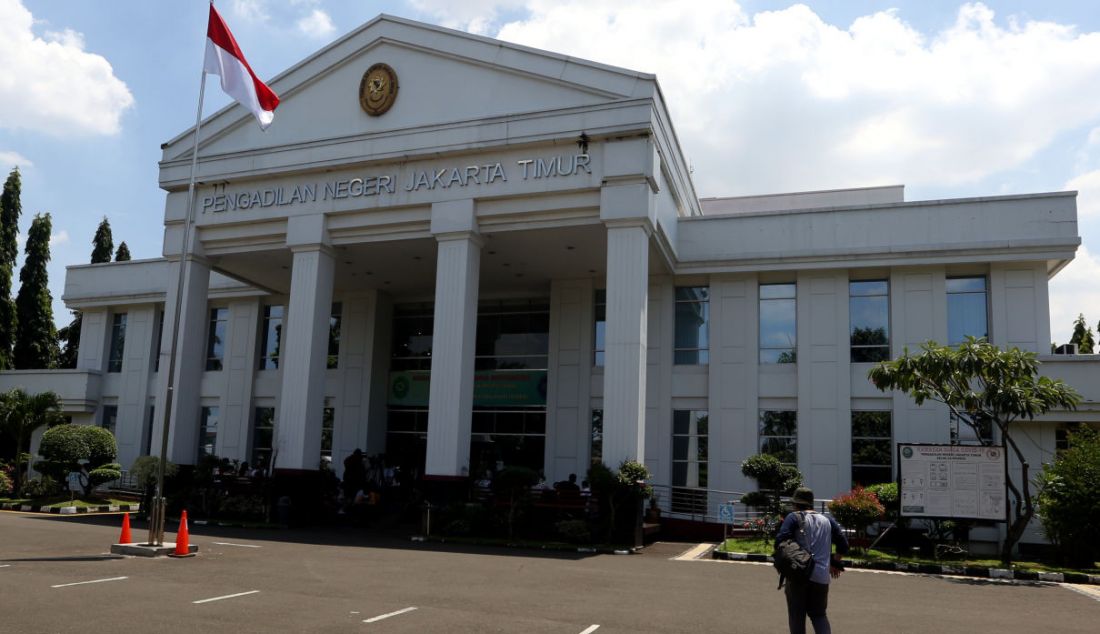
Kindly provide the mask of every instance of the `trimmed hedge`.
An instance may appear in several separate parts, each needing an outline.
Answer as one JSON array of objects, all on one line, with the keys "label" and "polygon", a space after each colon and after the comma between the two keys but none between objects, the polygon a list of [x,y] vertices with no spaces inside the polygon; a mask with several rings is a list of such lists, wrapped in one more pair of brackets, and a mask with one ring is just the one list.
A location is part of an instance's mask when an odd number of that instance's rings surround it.
[{"label": "trimmed hedge", "polygon": [[64,481],[69,472],[78,468],[80,460],[88,460],[86,467],[89,471],[89,479],[91,487],[119,478],[121,467],[115,462],[117,455],[117,445],[114,435],[104,428],[87,425],[64,424],[48,429],[43,435],[39,450],[42,459],[35,463],[34,468],[39,471],[60,481]]}]

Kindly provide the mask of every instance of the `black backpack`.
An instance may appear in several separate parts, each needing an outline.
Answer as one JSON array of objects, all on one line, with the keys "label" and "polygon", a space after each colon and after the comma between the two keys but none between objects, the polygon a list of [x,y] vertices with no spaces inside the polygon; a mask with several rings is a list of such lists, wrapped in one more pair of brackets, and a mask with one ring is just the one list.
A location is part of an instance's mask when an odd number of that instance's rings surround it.
[{"label": "black backpack", "polygon": [[782,587],[786,578],[804,582],[809,580],[815,566],[813,555],[802,546],[798,537],[805,538],[805,525],[804,512],[798,512],[795,517],[798,525],[796,538],[786,539],[776,544],[773,556],[773,564],[780,576],[778,589]]}]

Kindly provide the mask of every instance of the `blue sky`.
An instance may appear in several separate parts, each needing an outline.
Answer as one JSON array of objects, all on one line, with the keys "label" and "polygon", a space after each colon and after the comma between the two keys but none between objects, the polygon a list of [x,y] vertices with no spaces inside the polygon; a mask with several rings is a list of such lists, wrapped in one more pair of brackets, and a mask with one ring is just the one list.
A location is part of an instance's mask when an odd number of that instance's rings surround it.
[{"label": "blue sky", "polygon": [[[1100,319],[1100,13],[1091,2],[1031,2],[865,1],[792,3],[766,0],[672,2],[483,0],[451,1],[222,0],[216,3],[258,75],[270,78],[381,12],[385,12],[657,74],[702,197],[904,183],[908,200],[1079,189],[1079,229],[1085,243],[1076,260],[1051,283],[1052,338],[1065,342],[1075,315],[1083,311],[1094,329]],[[57,322],[70,318],[61,303],[65,265],[88,262],[95,227],[105,214],[111,222],[116,244],[125,239],[135,259],[160,256],[164,194],[157,186],[158,147],[193,122],[205,37],[206,1],[0,0],[0,171],[18,164],[23,172],[23,232],[35,213],[49,211],[54,217],[53,261],[50,272]],[[210,114],[229,100],[211,83],[205,111]]]}]

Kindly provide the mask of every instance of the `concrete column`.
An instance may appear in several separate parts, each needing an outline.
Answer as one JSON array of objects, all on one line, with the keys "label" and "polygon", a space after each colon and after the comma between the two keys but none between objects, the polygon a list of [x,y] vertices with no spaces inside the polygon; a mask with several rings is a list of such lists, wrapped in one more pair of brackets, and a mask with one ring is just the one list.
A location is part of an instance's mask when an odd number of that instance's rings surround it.
[{"label": "concrete column", "polygon": [[476,219],[472,199],[433,204],[432,213],[432,230],[438,241],[438,246],[426,464],[426,475],[458,477],[468,475],[474,375],[474,363],[480,258],[482,241],[476,230]]},{"label": "concrete column", "polygon": [[328,247],[319,244],[294,246],[290,296],[284,330],[284,347],[280,354],[282,377],[281,399],[276,414],[276,441],[277,453],[274,466],[278,469],[315,470],[319,467],[321,425],[323,414],[329,328],[334,280],[334,258]]},{"label": "concrete column", "polygon": [[170,412],[168,460],[180,464],[194,464],[197,453],[200,406],[200,385],[205,362],[207,320],[207,295],[211,265],[205,260],[191,255],[184,264],[184,284],[181,292],[177,293],[176,284],[178,279],[180,260],[172,261],[168,268],[169,289],[166,295],[165,316],[160,346],[161,362],[157,378],[155,413],[157,417],[153,426],[153,439],[151,447],[153,455],[159,456],[168,386],[168,366],[173,337],[174,318],[177,302],[181,306],[174,374],[174,395]]},{"label": "concrete column", "polygon": [[604,423],[603,462],[613,469],[623,460],[644,460],[648,285],[649,229],[640,222],[608,225],[607,254],[607,327],[604,381]]}]

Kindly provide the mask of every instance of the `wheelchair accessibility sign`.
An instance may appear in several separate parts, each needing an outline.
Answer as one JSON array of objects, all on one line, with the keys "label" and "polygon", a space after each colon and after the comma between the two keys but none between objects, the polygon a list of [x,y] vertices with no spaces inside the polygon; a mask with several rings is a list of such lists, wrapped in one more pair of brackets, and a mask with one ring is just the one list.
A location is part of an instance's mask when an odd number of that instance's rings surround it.
[{"label": "wheelchair accessibility sign", "polygon": [[718,512],[717,514],[719,523],[726,524],[734,524],[734,504],[730,503],[718,504]]}]

